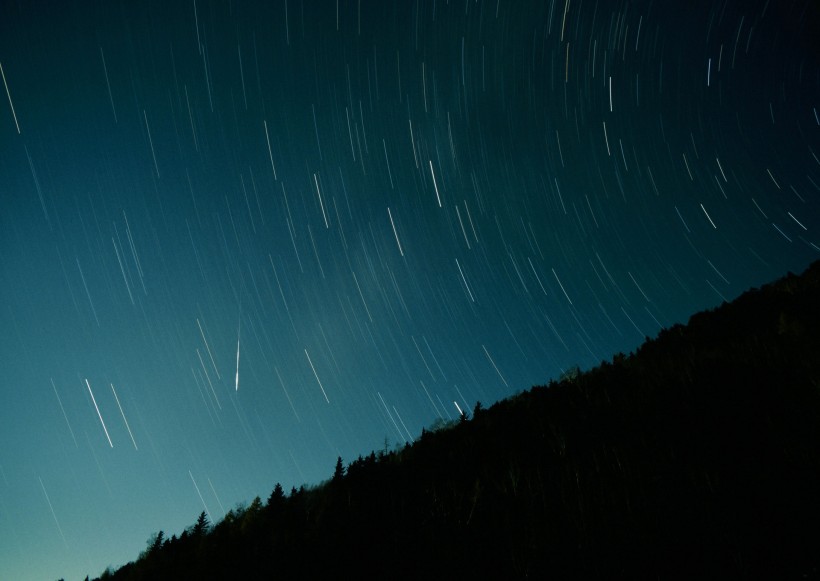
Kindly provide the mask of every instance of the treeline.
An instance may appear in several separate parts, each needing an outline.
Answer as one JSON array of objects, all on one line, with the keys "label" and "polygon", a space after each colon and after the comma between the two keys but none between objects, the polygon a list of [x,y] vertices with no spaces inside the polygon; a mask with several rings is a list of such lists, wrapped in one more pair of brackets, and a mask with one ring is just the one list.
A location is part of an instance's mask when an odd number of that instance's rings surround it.
[{"label": "treeline", "polygon": [[157,535],[137,560],[100,577],[120,580],[163,579],[310,579],[333,578],[411,579],[636,578],[819,578],[820,569],[820,262],[799,277],[792,275],[664,331],[630,356],[619,355],[588,372],[574,373],[483,409],[480,405],[454,425],[422,433],[418,440],[398,451],[373,453],[345,465],[340,458],[332,477],[320,486],[284,491],[278,484],[268,498],[229,512],[220,522],[211,525],[205,515],[178,536]]}]

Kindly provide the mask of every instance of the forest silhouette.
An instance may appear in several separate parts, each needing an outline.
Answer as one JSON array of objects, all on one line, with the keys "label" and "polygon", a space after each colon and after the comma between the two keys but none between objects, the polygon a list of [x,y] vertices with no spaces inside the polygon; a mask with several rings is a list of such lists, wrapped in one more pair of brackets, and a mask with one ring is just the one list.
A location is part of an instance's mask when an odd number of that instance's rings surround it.
[{"label": "forest silhouette", "polygon": [[346,464],[339,458],[332,476],[322,484],[285,491],[278,483],[265,501],[258,497],[212,524],[204,513],[181,534],[156,533],[136,560],[101,575],[100,579],[133,580],[192,579],[542,579],[820,578],[820,261],[801,274],[788,276],[665,330],[628,356],[621,354],[589,371],[570,370],[559,379],[462,416],[460,421],[436,424],[400,450],[372,452]]}]

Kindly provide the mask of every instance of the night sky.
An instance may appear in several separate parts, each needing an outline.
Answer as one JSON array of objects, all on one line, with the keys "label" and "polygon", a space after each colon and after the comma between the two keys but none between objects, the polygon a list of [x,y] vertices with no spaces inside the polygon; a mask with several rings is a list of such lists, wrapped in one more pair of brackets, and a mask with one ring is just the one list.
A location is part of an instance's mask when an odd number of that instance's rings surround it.
[{"label": "night sky", "polygon": [[204,509],[215,522],[238,503],[267,497],[277,480],[287,488],[327,479],[339,454],[344,460],[411,440],[427,425],[540,384],[576,364],[583,369],[637,347],[646,337],[820,257],[820,21],[815,0],[734,0],[679,2],[577,0],[339,1],[18,2],[0,7],[0,362],[0,579],[82,578],[135,559],[152,532],[180,533]]}]

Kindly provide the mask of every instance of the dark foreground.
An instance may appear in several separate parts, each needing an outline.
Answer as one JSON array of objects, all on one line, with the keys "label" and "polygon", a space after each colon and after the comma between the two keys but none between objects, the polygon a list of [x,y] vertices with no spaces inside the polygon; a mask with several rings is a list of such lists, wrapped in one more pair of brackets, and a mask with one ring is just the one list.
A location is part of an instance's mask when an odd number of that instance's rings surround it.
[{"label": "dark foreground", "polygon": [[332,479],[318,487],[284,492],[278,485],[266,502],[258,499],[212,526],[204,517],[178,536],[158,535],[138,560],[101,577],[119,579],[445,579],[574,578],[625,579],[760,578],[783,579],[819,578],[820,562],[820,262],[799,277],[792,275],[665,331],[630,356],[616,355],[612,362],[502,401],[455,424],[424,433],[415,443],[398,452],[373,454],[337,468]]}]

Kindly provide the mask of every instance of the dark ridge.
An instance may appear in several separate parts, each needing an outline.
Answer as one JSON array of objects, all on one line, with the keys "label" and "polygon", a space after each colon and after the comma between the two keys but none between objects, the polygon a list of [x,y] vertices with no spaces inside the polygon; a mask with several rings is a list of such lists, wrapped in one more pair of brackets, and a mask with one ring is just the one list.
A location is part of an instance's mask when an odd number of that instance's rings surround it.
[{"label": "dark ridge", "polygon": [[669,327],[629,356],[620,354],[588,372],[574,373],[500,402],[485,410],[478,403],[470,418],[423,432],[418,440],[400,451],[373,453],[344,466],[340,458],[332,478],[319,486],[284,492],[278,484],[266,502],[257,497],[248,507],[232,510],[221,522],[211,525],[203,514],[194,526],[168,539],[160,532],[136,561],[104,573],[100,579],[443,579],[596,578],[601,579],[820,578],[820,264],[815,262],[802,276],[791,275],[710,311],[694,315],[686,326]]}]

